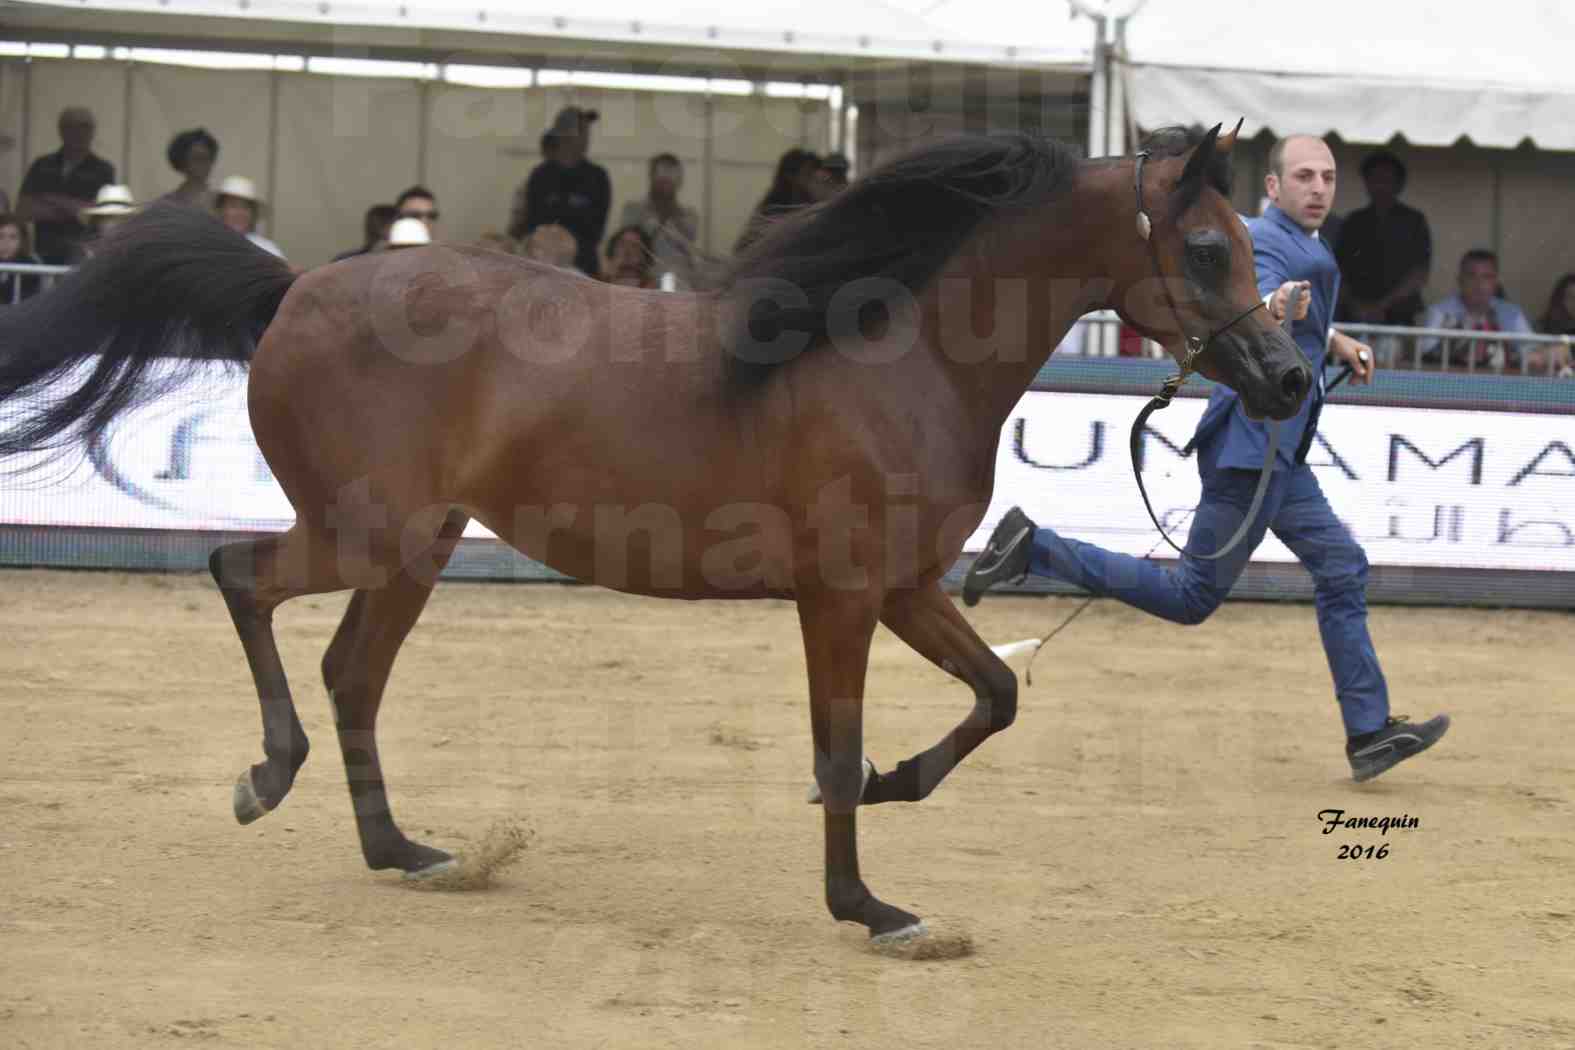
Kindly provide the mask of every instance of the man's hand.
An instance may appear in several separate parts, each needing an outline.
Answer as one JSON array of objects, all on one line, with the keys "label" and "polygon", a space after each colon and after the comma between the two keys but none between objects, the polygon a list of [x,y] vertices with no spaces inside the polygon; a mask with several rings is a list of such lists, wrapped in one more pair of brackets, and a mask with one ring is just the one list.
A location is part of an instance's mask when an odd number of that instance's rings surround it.
[{"label": "man's hand", "polygon": [[1310,300],[1310,281],[1287,281],[1272,293],[1268,305],[1268,310],[1275,321],[1280,322],[1284,320],[1286,312],[1286,305],[1292,292],[1299,291],[1300,295],[1294,320],[1302,320],[1307,316]]},{"label": "man's hand", "polygon": [[1353,384],[1369,384],[1376,366],[1375,357],[1370,346],[1335,330],[1331,335],[1329,352],[1343,363],[1351,367]]}]

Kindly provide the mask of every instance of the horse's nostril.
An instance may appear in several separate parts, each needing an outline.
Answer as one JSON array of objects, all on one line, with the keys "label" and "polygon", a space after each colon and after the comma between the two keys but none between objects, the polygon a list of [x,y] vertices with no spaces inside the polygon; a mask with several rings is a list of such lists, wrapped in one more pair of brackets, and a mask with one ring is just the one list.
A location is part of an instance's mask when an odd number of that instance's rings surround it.
[{"label": "horse's nostril", "polygon": [[1293,401],[1300,401],[1310,388],[1311,379],[1307,369],[1303,366],[1298,365],[1289,369],[1283,374],[1281,382],[1281,389],[1286,398]]}]

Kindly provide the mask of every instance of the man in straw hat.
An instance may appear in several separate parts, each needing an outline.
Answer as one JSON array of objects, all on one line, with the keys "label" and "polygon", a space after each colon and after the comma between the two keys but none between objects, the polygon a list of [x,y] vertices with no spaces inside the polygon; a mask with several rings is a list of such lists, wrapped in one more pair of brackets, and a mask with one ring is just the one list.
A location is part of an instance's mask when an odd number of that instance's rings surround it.
[{"label": "man in straw hat", "polygon": [[96,253],[98,242],[114,228],[129,219],[139,209],[129,185],[109,184],[98,190],[94,206],[80,210],[80,220],[88,231],[88,235],[74,246],[72,262],[78,263]]},{"label": "man in straw hat", "polygon": [[246,176],[232,175],[222,180],[215,201],[215,209],[226,226],[243,235],[258,247],[282,259],[285,255],[274,242],[256,232],[256,224],[265,207],[253,181]]}]

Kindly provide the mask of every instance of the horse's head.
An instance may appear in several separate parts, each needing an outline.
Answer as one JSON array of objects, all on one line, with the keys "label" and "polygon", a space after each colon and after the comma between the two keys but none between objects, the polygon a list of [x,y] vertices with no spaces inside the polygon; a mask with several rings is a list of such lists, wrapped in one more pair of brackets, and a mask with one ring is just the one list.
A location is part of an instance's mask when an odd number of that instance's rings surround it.
[{"label": "horse's head", "polygon": [[1161,343],[1170,354],[1202,374],[1237,391],[1250,415],[1283,419],[1294,415],[1312,385],[1312,370],[1304,353],[1259,304],[1252,237],[1229,201],[1231,155],[1239,126],[1222,138],[1218,124],[1196,146],[1163,156],[1139,157],[1136,170],[1137,236],[1146,242],[1147,277],[1129,291],[1123,316],[1149,337]]}]

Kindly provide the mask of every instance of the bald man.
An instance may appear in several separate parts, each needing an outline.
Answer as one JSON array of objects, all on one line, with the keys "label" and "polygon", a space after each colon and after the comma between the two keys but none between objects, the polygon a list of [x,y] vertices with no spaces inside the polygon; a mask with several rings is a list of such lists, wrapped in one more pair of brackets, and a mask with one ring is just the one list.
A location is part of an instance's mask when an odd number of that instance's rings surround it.
[{"label": "bald man", "polygon": [[96,125],[92,112],[83,107],[67,107],[59,115],[58,128],[62,143],[61,150],[37,158],[30,167],[20,188],[17,212],[22,221],[35,223],[34,249],[44,263],[63,265],[75,262],[77,245],[89,236],[80,211],[94,205],[99,188],[116,182],[114,166],[91,151]]},{"label": "bald man", "polygon": [[1334,200],[1337,166],[1324,141],[1312,136],[1291,136],[1273,145],[1265,182],[1271,205],[1261,218],[1250,221],[1259,289],[1274,319],[1283,321],[1290,292],[1303,291],[1291,332],[1320,379],[1296,416],[1280,423],[1280,442],[1262,507],[1244,541],[1218,561],[1198,557],[1219,550],[1236,531],[1249,509],[1267,449],[1267,426],[1246,416],[1236,392],[1218,383],[1188,449],[1196,450],[1203,491],[1182,557],[1174,569],[1081,542],[1037,526],[1016,506],[1006,514],[964,579],[964,603],[974,605],[990,585],[1030,573],[1066,581],[1180,624],[1202,624],[1222,602],[1270,528],[1314,577],[1317,619],[1346,734],[1346,755],[1355,781],[1367,781],[1428,748],[1446,733],[1450,720],[1443,714],[1419,725],[1390,715],[1387,687],[1367,628],[1365,553],[1329,505],[1306,459],[1324,400],[1323,366],[1327,357],[1349,365],[1356,383],[1370,382],[1374,357],[1365,345],[1329,329],[1341,279],[1332,251],[1318,234]]}]

